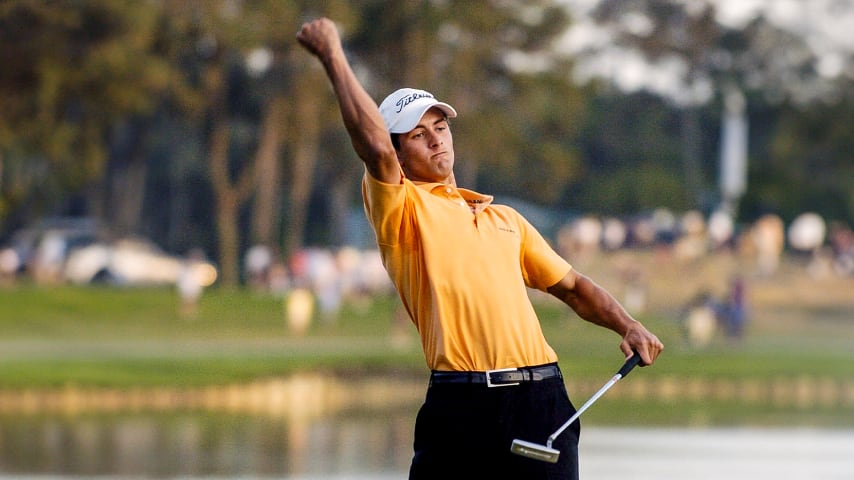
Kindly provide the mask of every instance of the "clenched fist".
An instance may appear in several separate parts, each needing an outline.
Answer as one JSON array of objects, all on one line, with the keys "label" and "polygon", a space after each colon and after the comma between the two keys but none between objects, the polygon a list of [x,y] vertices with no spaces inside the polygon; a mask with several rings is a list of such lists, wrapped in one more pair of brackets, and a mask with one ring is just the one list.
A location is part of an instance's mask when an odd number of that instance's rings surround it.
[{"label": "clenched fist", "polygon": [[296,37],[300,44],[310,52],[322,60],[328,58],[334,48],[340,48],[341,40],[337,29],[333,21],[327,18],[320,18],[304,24]]}]

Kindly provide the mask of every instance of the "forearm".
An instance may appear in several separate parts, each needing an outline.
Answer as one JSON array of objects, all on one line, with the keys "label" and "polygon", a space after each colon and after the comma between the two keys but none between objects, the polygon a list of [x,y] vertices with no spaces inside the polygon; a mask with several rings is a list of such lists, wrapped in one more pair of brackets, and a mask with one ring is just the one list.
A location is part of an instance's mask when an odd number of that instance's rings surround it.
[{"label": "forearm", "polygon": [[357,154],[370,168],[382,159],[393,155],[393,145],[377,105],[365,90],[356,77],[349,64],[342,49],[339,47],[331,51],[322,61],[337,98],[343,122],[351,139],[352,144]]},{"label": "forearm", "polygon": [[585,276],[571,270],[561,281],[549,288],[548,292],[570,306],[582,319],[614,331],[622,337],[620,348],[626,356],[630,355],[635,351],[639,353],[645,365],[652,365],[664,347],[658,338],[637,321],[621,306],[617,300],[604,289]]},{"label": "forearm", "polygon": [[400,176],[395,151],[389,134],[375,102],[368,94],[356,77],[345,55],[337,29],[332,21],[325,17],[305,24],[297,35],[297,39],[306,49],[320,60],[331,83],[337,99],[344,124],[356,153],[364,162],[371,175],[380,180],[391,183],[399,180]]},{"label": "forearm", "polygon": [[576,275],[573,289],[557,289],[556,296],[574,310],[584,320],[609,329],[617,333],[621,336],[625,336],[631,328],[638,324],[611,294],[587,277],[580,275]]}]

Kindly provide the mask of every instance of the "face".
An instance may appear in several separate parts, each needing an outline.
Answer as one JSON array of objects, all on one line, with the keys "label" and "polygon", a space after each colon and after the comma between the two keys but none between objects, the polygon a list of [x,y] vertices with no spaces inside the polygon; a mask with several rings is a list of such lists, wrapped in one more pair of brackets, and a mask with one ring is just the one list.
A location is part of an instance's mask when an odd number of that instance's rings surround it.
[{"label": "face", "polygon": [[453,183],[453,174],[454,158],[453,141],[448,122],[441,110],[432,107],[423,116],[415,128],[411,131],[398,136],[400,147],[397,152],[399,161],[406,175],[410,180],[417,181],[447,183]]}]

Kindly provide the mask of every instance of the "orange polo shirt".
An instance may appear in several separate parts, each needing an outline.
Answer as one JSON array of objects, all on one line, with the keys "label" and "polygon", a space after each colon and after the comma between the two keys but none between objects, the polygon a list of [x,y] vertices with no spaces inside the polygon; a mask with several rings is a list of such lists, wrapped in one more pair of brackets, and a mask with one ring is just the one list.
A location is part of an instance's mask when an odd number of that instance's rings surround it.
[{"label": "orange polo shirt", "polygon": [[404,177],[401,184],[384,184],[366,173],[363,180],[363,197],[367,216],[374,230],[385,267],[420,335],[427,366],[434,370],[479,371],[501,368],[539,365],[557,361],[557,356],[544,338],[539,321],[531,304],[526,287],[543,290],[559,282],[572,268],[519,213],[510,207],[492,204],[493,197],[438,183],[414,183]]}]

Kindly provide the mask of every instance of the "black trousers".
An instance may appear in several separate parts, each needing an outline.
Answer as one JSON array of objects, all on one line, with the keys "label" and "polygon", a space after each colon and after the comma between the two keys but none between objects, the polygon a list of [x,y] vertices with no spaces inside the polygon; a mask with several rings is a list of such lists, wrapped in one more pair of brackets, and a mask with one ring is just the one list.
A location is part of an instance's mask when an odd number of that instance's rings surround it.
[{"label": "black trousers", "polygon": [[541,444],[576,411],[568,396],[563,379],[556,377],[540,381],[523,383],[519,385],[489,388],[484,384],[440,384],[430,386],[416,420],[414,440],[414,453],[409,476],[411,480],[429,479],[434,480],[473,479],[578,480],[578,443],[580,424],[577,420],[559,436],[552,447],[560,451],[559,461],[553,464],[513,454],[510,450],[512,440],[517,438]]}]

